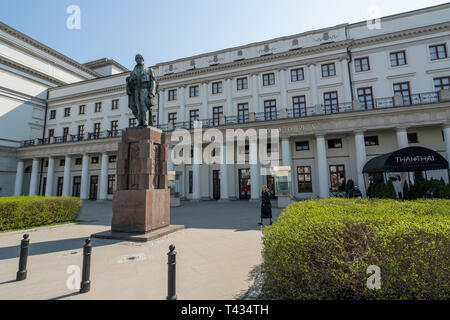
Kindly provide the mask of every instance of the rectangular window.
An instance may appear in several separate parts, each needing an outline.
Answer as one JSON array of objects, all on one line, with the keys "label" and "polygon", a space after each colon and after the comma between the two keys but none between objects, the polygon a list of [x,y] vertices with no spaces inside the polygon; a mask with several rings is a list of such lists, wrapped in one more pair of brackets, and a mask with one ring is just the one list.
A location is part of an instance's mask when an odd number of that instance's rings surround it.
[{"label": "rectangular window", "polygon": [[168,101],[173,101],[177,99],[177,89],[171,89],[173,90],[169,90],[168,93]]},{"label": "rectangular window", "polygon": [[114,193],[115,187],[115,183],[116,177],[113,173],[113,175],[108,175],[108,195],[112,195]]},{"label": "rectangular window", "polygon": [[101,112],[102,103],[101,102],[97,102],[96,104],[95,102],[95,111],[96,113]]},{"label": "rectangular window", "polygon": [[116,136],[118,132],[118,120],[112,120],[111,123],[111,134],[112,136]]},{"label": "rectangular window", "polygon": [[58,177],[57,182],[57,194],[55,195],[60,196],[62,196],[63,186],[63,179],[65,178],[61,177]]},{"label": "rectangular window", "polygon": [[69,135],[69,127],[65,127],[64,129],[63,127],[63,134],[64,142],[66,142],[67,138]]},{"label": "rectangular window", "polygon": [[59,162],[59,165],[62,166],[60,167],[65,166],[65,159],[61,159]]},{"label": "rectangular window", "polygon": [[238,78],[237,81],[237,90],[241,90],[248,89],[248,78],[246,77],[244,78]]},{"label": "rectangular window", "polygon": [[111,163],[116,163],[117,159],[117,156],[115,155],[110,155],[108,158],[108,162]]},{"label": "rectangular window", "polygon": [[117,110],[119,107],[119,100],[117,99],[113,100],[112,101],[112,110]]},{"label": "rectangular window", "polygon": [[102,124],[98,123],[94,123],[94,138],[99,138],[100,134],[100,125]]},{"label": "rectangular window", "polygon": [[345,191],[345,183],[346,185],[345,176],[345,166],[343,165],[331,165],[330,168],[330,173],[331,187],[332,191]]},{"label": "rectangular window", "polygon": [[79,108],[79,115],[81,115],[85,114],[85,107],[87,106],[83,105],[80,105]]},{"label": "rectangular window", "polygon": [[129,128],[133,128],[137,126],[137,119],[135,118],[129,118]]},{"label": "rectangular window", "polygon": [[418,140],[418,134],[416,133],[407,133],[408,143],[416,143],[420,142]]},{"label": "rectangular window", "polygon": [[379,145],[378,136],[366,136],[368,137],[364,137],[365,142],[365,146],[375,146]]},{"label": "rectangular window", "polygon": [[297,141],[295,144],[296,147],[296,151],[305,151],[310,150],[309,143],[309,141]]},{"label": "rectangular window", "polygon": [[335,63],[331,63],[327,64],[323,64],[321,65],[322,77],[328,77],[335,76],[336,74]]},{"label": "rectangular window", "polygon": [[406,57],[406,52],[404,51],[400,51],[398,52],[394,52],[390,53],[390,58],[391,66],[394,67],[398,66],[405,65],[407,64]]},{"label": "rectangular window", "polygon": [[75,165],[82,165],[82,158],[76,158],[75,161]]},{"label": "rectangular window", "polygon": [[212,94],[218,94],[222,93],[222,82],[216,82],[212,83]]},{"label": "rectangular window", "polygon": [[411,98],[409,82],[405,82],[403,83],[396,83],[392,86],[394,86],[394,95],[402,95],[403,97],[403,102],[406,106],[407,105],[411,104]]},{"label": "rectangular window", "polygon": [[248,103],[241,103],[243,104],[238,104],[238,123],[247,123],[249,119],[249,114]]},{"label": "rectangular window", "polygon": [[152,124],[155,125],[157,124],[157,116],[156,115],[152,115]]},{"label": "rectangular window", "polygon": [[273,73],[263,74],[263,86],[267,86],[274,85],[275,83],[275,74]]},{"label": "rectangular window", "polygon": [[443,59],[447,58],[447,52],[446,45],[444,44],[440,44],[438,45],[434,45],[429,47],[430,53],[430,57],[432,61],[435,60]]},{"label": "rectangular window", "polygon": [[56,110],[51,110],[50,113],[50,119],[55,119],[56,117]]},{"label": "rectangular window", "polygon": [[434,78],[434,83],[435,91],[438,91],[446,89],[450,89],[450,76],[445,77]]},{"label": "rectangular window", "polygon": [[370,66],[369,59],[368,57],[362,57],[364,58],[359,58],[355,59],[355,71],[357,72],[368,71],[370,70]]},{"label": "rectangular window", "polygon": [[343,139],[340,138],[336,139],[329,139],[328,142],[328,148],[331,149],[337,148],[341,148],[343,147],[342,140]]},{"label": "rectangular window", "polygon": [[368,87],[364,88],[359,88],[357,89],[358,97],[361,107],[361,109],[365,110],[369,110],[373,109],[374,103],[373,96],[372,87]]},{"label": "rectangular window", "polygon": [[79,125],[78,128],[78,137],[81,137],[81,139],[84,135],[84,125]]},{"label": "rectangular window", "polygon": [[176,124],[177,118],[177,113],[175,112],[173,113],[169,113],[168,116],[168,121],[169,125],[171,122],[174,126]]},{"label": "rectangular window", "polygon": [[99,162],[99,157],[97,156],[95,156],[91,158],[91,164],[98,164]]},{"label": "rectangular window", "polygon": [[337,113],[339,111],[338,108],[338,95],[337,91],[332,91],[334,92],[325,92],[324,95],[324,100],[325,114]]},{"label": "rectangular window", "polygon": [[199,120],[199,110],[197,109],[195,110],[191,110],[189,111],[190,117],[190,128],[193,128],[194,126],[194,121]]},{"label": "rectangular window", "polygon": [[297,167],[298,190],[299,193],[312,193],[312,184],[311,167],[309,166],[301,166]]},{"label": "rectangular window", "polygon": [[302,68],[296,68],[298,69],[293,69],[289,72],[291,72],[291,82],[295,82],[304,80],[304,69]]},{"label": "rectangular window", "polygon": [[64,117],[70,117],[70,113],[71,109],[70,107],[66,108],[64,110]]},{"label": "rectangular window", "polygon": [[48,132],[48,137],[51,138],[49,137],[54,137],[54,129],[49,129]]},{"label": "rectangular window", "polygon": [[293,102],[293,116],[296,118],[300,117],[304,117],[307,115],[306,110],[306,99],[304,95],[302,96],[297,96],[292,98]]},{"label": "rectangular window", "polygon": [[198,97],[199,95],[199,87],[198,85],[196,86],[191,86],[189,89],[189,96],[192,97]]},{"label": "rectangular window", "polygon": [[222,106],[218,106],[213,108],[213,124],[214,126],[218,126],[220,121],[220,118],[223,114],[223,108]]},{"label": "rectangular window", "polygon": [[276,100],[267,100],[263,102],[265,103],[264,104],[265,120],[276,120],[277,116],[276,105]]},{"label": "rectangular window", "polygon": [[81,176],[74,176],[73,179],[73,189],[72,196],[75,197],[80,197],[81,187]]},{"label": "rectangular window", "polygon": [[189,171],[189,194],[192,194],[193,192],[193,171]]}]

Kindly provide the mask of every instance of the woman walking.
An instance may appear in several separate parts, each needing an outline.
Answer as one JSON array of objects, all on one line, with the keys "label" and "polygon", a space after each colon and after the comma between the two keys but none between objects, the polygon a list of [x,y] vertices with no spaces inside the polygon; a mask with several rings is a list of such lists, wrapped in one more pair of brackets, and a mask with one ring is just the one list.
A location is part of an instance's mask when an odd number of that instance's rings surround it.
[{"label": "woman walking", "polygon": [[267,186],[263,186],[262,191],[262,197],[261,212],[260,223],[258,223],[259,227],[263,225],[263,219],[270,219],[270,225],[272,225],[272,207],[270,199],[270,194],[268,189]]}]

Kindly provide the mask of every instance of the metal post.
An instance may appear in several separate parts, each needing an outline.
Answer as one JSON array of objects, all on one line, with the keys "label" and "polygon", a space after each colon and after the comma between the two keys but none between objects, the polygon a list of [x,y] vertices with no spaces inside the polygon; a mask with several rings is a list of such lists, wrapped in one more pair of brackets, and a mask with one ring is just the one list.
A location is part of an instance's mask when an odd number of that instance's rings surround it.
[{"label": "metal post", "polygon": [[26,270],[28,254],[29,242],[29,235],[27,234],[26,233],[21,241],[20,257],[19,262],[19,269],[17,273],[16,281],[21,281],[26,279],[27,275],[27,270]]},{"label": "metal post", "polygon": [[90,279],[90,274],[91,252],[92,252],[91,239],[89,238],[85,240],[85,244],[83,248],[83,264],[82,275],[82,279],[80,287],[80,293],[86,293],[90,291],[90,287],[91,283]]},{"label": "metal post", "polygon": [[174,251],[175,247],[173,244],[169,246],[170,252],[166,255],[168,255],[168,295],[166,299],[167,300],[177,300],[176,293],[176,252]]}]

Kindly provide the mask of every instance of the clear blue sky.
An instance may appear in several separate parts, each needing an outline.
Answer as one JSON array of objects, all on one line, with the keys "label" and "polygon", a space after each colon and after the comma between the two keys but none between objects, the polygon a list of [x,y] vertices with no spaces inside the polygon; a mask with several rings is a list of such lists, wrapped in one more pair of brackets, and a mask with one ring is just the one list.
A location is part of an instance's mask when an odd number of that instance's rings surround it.
[{"label": "clear blue sky", "polygon": [[[61,0],[1,0],[0,20],[3,22],[79,62],[83,63],[105,57],[112,58],[130,69],[134,64],[134,55],[139,52],[143,54],[148,65],[255,42],[341,24],[363,21],[370,18],[368,8],[374,6],[378,7],[381,16],[389,15],[444,3],[447,1],[429,0],[375,0],[371,1],[353,0],[219,0]],[[66,12],[67,6],[74,4],[81,8],[81,30],[69,30],[66,26],[66,21],[69,16]]]}]

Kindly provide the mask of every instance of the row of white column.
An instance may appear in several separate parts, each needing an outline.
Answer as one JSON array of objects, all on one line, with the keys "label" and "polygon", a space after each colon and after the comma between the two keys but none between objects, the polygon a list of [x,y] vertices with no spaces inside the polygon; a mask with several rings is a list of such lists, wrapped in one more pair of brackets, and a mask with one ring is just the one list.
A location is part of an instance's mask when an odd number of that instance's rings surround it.
[{"label": "row of white column", "polygon": [[[102,154],[99,194],[98,200],[107,200],[108,180],[108,170],[109,156],[106,152]],[[89,155],[84,153],[82,160],[81,186],[80,193],[80,199],[89,199]],[[53,191],[54,187],[55,161],[55,157],[48,157],[48,168],[47,170],[45,196],[49,197],[54,195]],[[33,159],[29,191],[29,195],[32,196],[38,195],[39,177],[39,169],[40,159],[38,158]],[[72,163],[72,156],[65,156],[64,174],[62,196],[70,196],[71,171]],[[15,190],[14,195],[19,196],[23,194],[24,162],[24,160],[18,160],[15,184]]]}]

